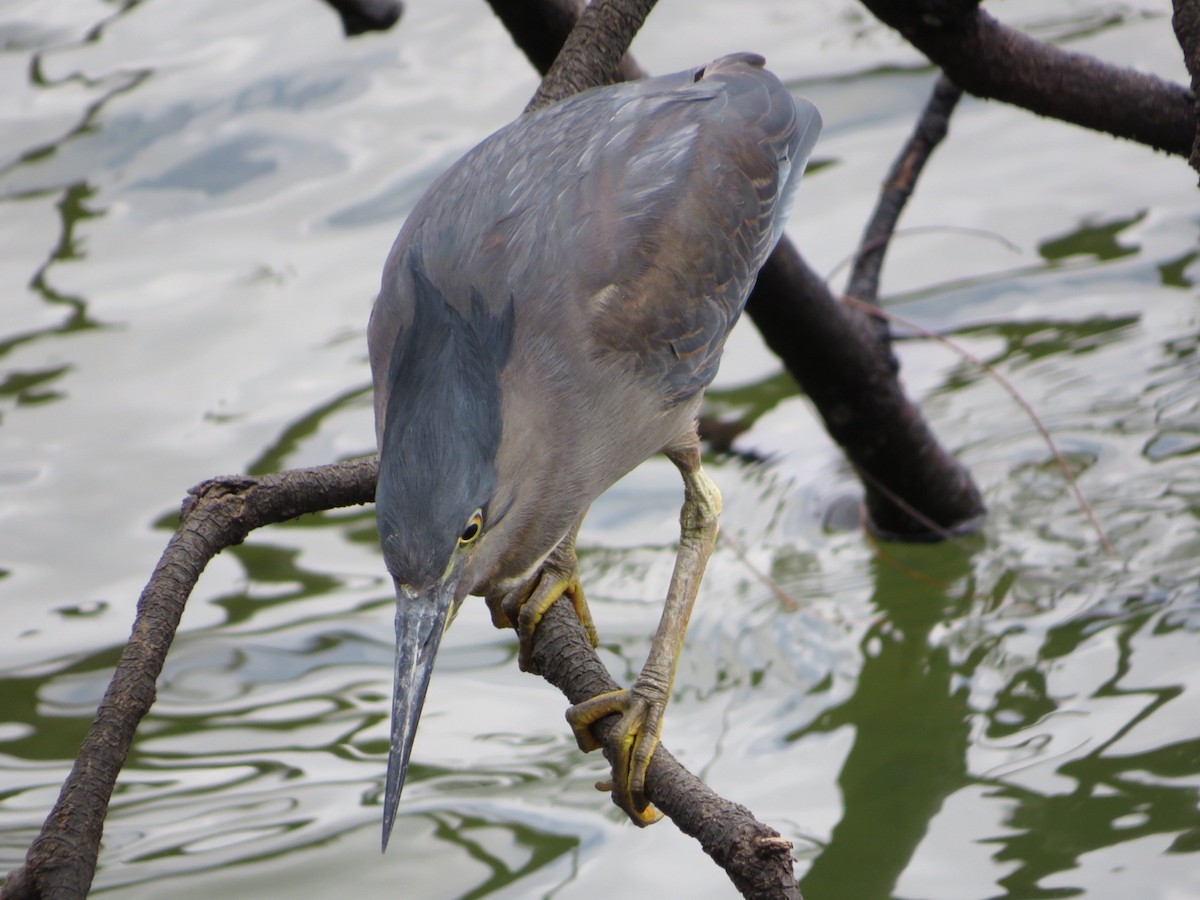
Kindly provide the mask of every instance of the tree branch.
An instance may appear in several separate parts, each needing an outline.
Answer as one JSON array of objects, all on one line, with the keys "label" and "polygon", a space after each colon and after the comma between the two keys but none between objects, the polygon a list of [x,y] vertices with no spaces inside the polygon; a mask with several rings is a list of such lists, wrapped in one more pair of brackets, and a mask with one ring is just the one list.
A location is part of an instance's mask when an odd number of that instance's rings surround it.
[{"label": "tree branch", "polygon": [[885,178],[881,194],[860,242],[845,294],[868,303],[877,304],[880,276],[884,259],[897,223],[932,152],[948,133],[949,118],[962,94],[961,89],[942,75],[938,80],[915,128]]},{"label": "tree branch", "polygon": [[[139,600],[133,631],[60,796],[26,855],[25,864],[10,874],[0,892],[2,900],[75,900],[86,896],[95,873],[104,821],[116,779],[132,745],[136,728],[155,700],[155,686],[187,600],[206,564],[224,548],[241,543],[254,529],[332,508],[373,502],[378,459],[373,458],[291,471],[258,478],[235,476],[207,481],[190,490],[178,526]],[[756,821],[747,809],[717,796],[660,746],[651,765],[647,791],[651,800],[721,865],[745,896],[757,898],[800,897],[791,877],[790,844],[772,829]],[[533,658],[548,679],[575,703],[616,687],[569,607],[556,603],[534,635]],[[610,754],[612,721],[595,726]]]},{"label": "tree branch", "polygon": [[526,112],[538,109],[590,88],[613,83],[619,77],[621,63],[633,39],[658,0],[595,0],[582,11],[534,95],[526,106]]},{"label": "tree branch", "polygon": [[1187,156],[1192,148],[1197,124],[1191,90],[1144,73],[1107,64],[1087,55],[1071,52],[1032,37],[998,22],[971,0],[862,0],[863,4],[879,19],[897,30],[959,86],[976,96],[1001,100],[1039,114],[1148,145],[1173,154]]},{"label": "tree branch", "polygon": [[140,597],[131,635],[59,797],[26,856],[25,864],[11,874],[0,891],[1,900],[71,900],[85,897],[93,879],[105,817],[115,782],[133,741],[135,729],[156,699],[155,686],[188,597],[208,562],[223,548],[241,543],[253,529],[302,515],[373,500],[377,463],[373,458],[317,468],[295,470],[261,478],[233,477],[207,481],[191,489],[183,505],[180,523]]}]

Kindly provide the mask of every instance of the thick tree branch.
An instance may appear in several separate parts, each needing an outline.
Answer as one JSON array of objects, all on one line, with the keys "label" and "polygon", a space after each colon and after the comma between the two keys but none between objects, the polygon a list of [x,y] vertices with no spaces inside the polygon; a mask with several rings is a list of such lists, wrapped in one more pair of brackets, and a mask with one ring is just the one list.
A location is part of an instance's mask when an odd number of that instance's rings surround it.
[{"label": "thick tree branch", "polygon": [[621,76],[621,64],[630,44],[657,0],[594,0],[580,14],[576,23],[567,35],[562,47],[527,106],[526,111],[538,109],[590,88],[613,83]]},{"label": "thick tree branch", "polygon": [[895,29],[944,71],[953,82],[976,96],[1001,100],[1042,115],[1135,141],[1174,154],[1188,156],[1194,143],[1196,118],[1191,90],[1150,75],[1108,64],[1086,55],[1067,51],[999,23],[972,0],[863,0],[864,5],[879,19]]}]

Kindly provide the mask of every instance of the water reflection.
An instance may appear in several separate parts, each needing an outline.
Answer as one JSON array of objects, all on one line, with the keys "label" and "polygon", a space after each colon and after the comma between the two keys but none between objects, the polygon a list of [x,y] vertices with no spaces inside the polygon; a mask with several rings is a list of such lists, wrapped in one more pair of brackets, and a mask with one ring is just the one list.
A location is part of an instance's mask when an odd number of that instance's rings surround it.
[{"label": "water reflection", "polygon": [[[985,103],[966,103],[912,210],[917,240],[896,242],[885,285],[903,316],[959,338],[1015,380],[1054,431],[1121,553],[1105,561],[1037,436],[979,372],[918,340],[904,341],[905,373],[941,433],[980,478],[994,514],[981,547],[872,549],[857,533],[829,534],[805,500],[849,478],[782,374],[712,392],[711,412],[753,426],[738,443],[762,459],[784,447],[793,457],[763,470],[724,465],[728,533],[742,546],[718,551],[692,627],[669,720],[671,747],[811,851],[800,863],[808,897],[1189,896],[1200,881],[1200,688],[1197,684],[1200,384],[1193,177],[1182,163]],[[417,7],[398,33],[341,43],[335,27],[248,4],[50,4],[47,23],[0,23],[12,69],[0,178],[9,295],[0,342],[3,457],[0,742],[0,866],[16,863],[51,805],[114,665],[140,588],[188,484],[223,471],[265,472],[367,452],[372,440],[362,335],[380,263],[406,209],[449,160],[521,107],[533,79],[494,20],[466,1]],[[402,817],[403,852],[378,856],[379,798],[387,740],[391,604],[370,507],[326,513],[263,532],[212,562],[192,603],[113,803],[96,888],[114,897],[338,896],[352,879],[356,896],[592,896],[630,890],[714,897],[730,888],[669,826],[633,833],[591,787],[604,765],[575,751],[555,692],[515,669],[512,636],[493,631],[481,607],[464,610],[441,661]],[[764,51],[829,110],[828,166],[796,212],[794,234],[817,267],[832,267],[851,247],[897,139],[908,131],[933,74],[895,54],[884,26],[836,10],[813,32],[814,5],[742,4],[705,56],[730,40]],[[584,558],[611,666],[628,679],[645,658],[677,536],[678,476],[653,464],[596,505]],[[1166,20],[1086,5],[1033,23],[1041,30],[1151,61]],[[682,50],[652,30],[638,40],[648,64]],[[702,3],[678,17],[733,16],[729,4]],[[1001,237],[995,245],[967,236],[981,227]],[[778,596],[739,556],[787,591]]]},{"label": "water reflection", "polygon": [[[889,547],[871,564],[876,587],[870,601],[879,614],[861,641],[862,664],[852,696],[826,710],[812,724],[787,736],[795,742],[810,734],[852,728],[855,740],[838,777],[843,803],[842,817],[800,883],[806,897],[889,898],[945,798],[968,783],[966,756],[970,714],[968,695],[948,644],[933,637],[934,628],[967,614],[972,609],[971,560],[967,553]],[[923,574],[914,580],[914,569]]]},{"label": "water reflection", "polygon": [[[1190,641],[1196,637],[1172,622],[1160,599],[1129,598],[1122,613],[1089,615],[1050,630],[1039,656],[1043,667],[1052,667],[1055,660],[1079,652],[1107,631],[1118,653],[1110,672],[1098,673],[1093,698],[1134,699],[1139,710],[1107,735],[1093,734],[1089,751],[1058,766],[1056,772],[1075,786],[1054,793],[1034,791],[1004,779],[996,782],[994,796],[1012,802],[1007,822],[1015,834],[994,839],[997,860],[1014,862],[1014,870],[1000,881],[1013,897],[1063,896],[1084,893],[1083,888],[1065,893],[1045,889],[1056,874],[1077,870],[1084,855],[1152,835],[1163,835],[1165,853],[1196,852],[1200,826],[1195,776],[1200,775],[1200,739],[1170,740],[1164,744],[1137,734],[1150,719],[1185,693],[1183,684],[1147,684],[1141,687],[1122,686],[1139,667],[1134,654],[1170,652],[1160,642],[1169,635]],[[1023,671],[1001,692],[1025,694],[1025,705],[1045,712],[1076,703],[1075,697],[1050,695],[1044,678],[1031,678]],[[1005,710],[999,705],[988,712],[990,735],[1011,732],[1010,724],[996,722]],[[1158,743],[1143,750],[1121,752],[1122,745]]]}]

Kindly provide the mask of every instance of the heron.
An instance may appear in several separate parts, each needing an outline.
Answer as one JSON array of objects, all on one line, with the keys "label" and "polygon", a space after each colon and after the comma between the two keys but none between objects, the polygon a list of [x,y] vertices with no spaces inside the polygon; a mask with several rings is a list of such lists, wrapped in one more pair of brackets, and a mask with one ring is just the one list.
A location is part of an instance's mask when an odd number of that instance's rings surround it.
[{"label": "heron", "polygon": [[631,687],[577,704],[566,716],[583,751],[599,747],[589,727],[604,716],[619,715],[612,798],[634,822],[645,826],[660,817],[645,795],[646,772],[658,741],[689,617],[717,534],[721,493],[703,471],[696,422],[702,395],[715,376],[725,341],[767,256],[778,241],[796,188],[821,127],[816,107],[792,95],[757,55],[741,52],[683,72],[585,91],[522,117],[482,141],[436,180],[409,214],[388,256],[367,332],[380,463],[375,507],[382,555],[396,592],[394,689],[383,819],[383,849],[387,849],[439,641],[468,595],[485,597],[495,625],[517,629],[520,667],[530,670],[533,636],[542,615],[560,597],[570,601],[594,645],[598,636],[580,582],[575,543],[583,516],[597,497],[653,454],[665,453],[683,477],[684,497],[676,563],[647,661]]}]

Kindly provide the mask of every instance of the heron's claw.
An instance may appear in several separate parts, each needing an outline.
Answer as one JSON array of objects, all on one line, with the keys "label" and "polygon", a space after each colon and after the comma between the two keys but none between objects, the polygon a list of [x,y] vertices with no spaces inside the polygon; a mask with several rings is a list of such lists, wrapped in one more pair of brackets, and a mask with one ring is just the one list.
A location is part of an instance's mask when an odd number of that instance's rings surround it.
[{"label": "heron's claw", "polygon": [[522,671],[538,673],[532,659],[533,637],[544,614],[560,597],[567,594],[592,646],[598,646],[599,638],[579,580],[573,546],[561,552],[555,551],[531,580],[505,595],[488,597],[486,601],[495,626],[499,628],[514,628],[518,633],[519,647],[518,664]]},{"label": "heron's claw", "polygon": [[590,727],[605,716],[616,714],[620,716],[617,726],[613,779],[609,782],[597,784],[598,789],[611,790],[613,802],[639,827],[650,825],[662,818],[662,813],[650,805],[645,795],[646,777],[650,761],[659,742],[666,699],[665,692],[638,679],[632,688],[599,695],[572,707],[567,712],[567,718],[581,750],[588,752],[601,747]]}]

